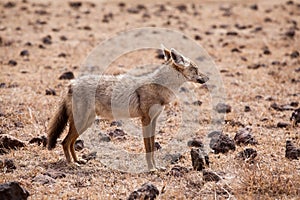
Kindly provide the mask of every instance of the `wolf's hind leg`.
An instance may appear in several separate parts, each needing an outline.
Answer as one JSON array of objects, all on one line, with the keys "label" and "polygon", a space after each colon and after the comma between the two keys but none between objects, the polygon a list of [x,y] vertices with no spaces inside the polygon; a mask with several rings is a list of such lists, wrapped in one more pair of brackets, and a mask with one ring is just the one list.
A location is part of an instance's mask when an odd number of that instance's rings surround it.
[{"label": "wolf's hind leg", "polygon": [[67,162],[71,162],[70,149],[71,151],[70,147],[72,139],[74,132],[71,124],[69,130],[69,131],[67,135],[64,139],[62,143],[63,149]]},{"label": "wolf's hind leg", "polygon": [[95,114],[89,114],[84,118],[85,120],[82,119],[81,121],[75,120],[77,121],[76,125],[73,121],[73,123],[70,123],[70,136],[69,136],[70,141],[69,148],[74,161],[80,164],[82,164],[86,163],[86,161],[82,159],[78,159],[75,152],[74,146],[76,141],[79,136],[80,135],[86,131],[93,123],[95,118]]},{"label": "wolf's hind leg", "polygon": [[69,144],[69,148],[74,161],[75,162],[79,161],[78,160],[75,152],[74,146],[76,141],[79,136],[79,135],[73,123],[71,124],[70,125],[70,132],[71,130],[70,136],[70,140],[71,140]]}]

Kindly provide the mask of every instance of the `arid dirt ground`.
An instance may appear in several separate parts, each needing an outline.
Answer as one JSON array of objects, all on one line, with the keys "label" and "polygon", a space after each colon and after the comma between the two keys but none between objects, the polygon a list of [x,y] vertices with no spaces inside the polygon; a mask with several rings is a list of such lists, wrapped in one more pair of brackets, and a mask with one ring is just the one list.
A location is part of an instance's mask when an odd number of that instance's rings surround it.
[{"label": "arid dirt ground", "polygon": [[[31,193],[29,199],[125,199],[144,183],[151,182],[160,190],[159,199],[300,199],[300,167],[299,160],[288,160],[285,156],[285,148],[286,140],[290,140],[300,148],[299,127],[294,128],[289,125],[283,128],[277,127],[278,122],[290,123],[291,110],[282,111],[271,108],[271,104],[288,105],[299,101],[300,93],[300,43],[299,39],[300,5],[298,1],[275,0],[249,1],[209,1],[159,1],[111,1],[83,1],[79,7],[70,6],[69,1],[42,1],[26,0],[9,2],[5,0],[0,3],[0,134],[8,134],[27,142],[34,137],[45,135],[47,126],[70,80],[59,80],[59,76],[66,71],[71,71],[77,76],[81,65],[88,54],[101,42],[123,31],[141,27],[161,27],[180,31],[203,46],[216,63],[222,77],[227,97],[227,104],[231,105],[232,111],[226,115],[226,122],[223,127],[223,132],[233,138],[237,130],[246,126],[252,126],[254,136],[260,144],[248,146],[256,149],[258,154],[252,163],[237,159],[237,154],[247,147],[238,145],[236,150],[223,154],[209,154],[211,171],[221,172],[222,180],[218,182],[204,182],[201,172],[193,171],[188,146],[186,152],[176,164],[188,168],[188,172],[179,177],[173,176],[169,172],[175,164],[169,164],[165,172],[135,174],[120,172],[106,167],[97,160],[90,160],[87,164],[79,166],[67,164],[60,144],[52,152],[36,144],[29,144],[25,147],[0,156],[0,160],[13,159],[17,169],[11,172],[0,171],[0,183],[17,181]],[[202,103],[199,109],[204,111],[200,116],[201,129],[195,137],[203,138],[211,119],[205,114],[210,108],[210,93],[201,86],[197,97]],[[141,52],[118,62],[126,68],[138,63],[146,57],[149,61],[157,59],[154,53]],[[130,135],[123,141],[112,141],[130,150],[143,152],[143,143],[132,143]],[[173,128],[166,129],[157,136],[162,149],[172,136]],[[61,172],[66,175],[43,184],[44,174],[51,169]],[[166,112],[173,116],[180,110],[175,102],[166,108]],[[102,133],[107,133],[110,128],[108,123],[100,123]],[[54,89],[57,95],[46,95],[46,89]],[[86,148],[76,153],[80,156],[90,151]],[[167,125],[174,126],[176,119],[171,118]],[[249,106],[251,110],[245,113],[245,106]]]}]

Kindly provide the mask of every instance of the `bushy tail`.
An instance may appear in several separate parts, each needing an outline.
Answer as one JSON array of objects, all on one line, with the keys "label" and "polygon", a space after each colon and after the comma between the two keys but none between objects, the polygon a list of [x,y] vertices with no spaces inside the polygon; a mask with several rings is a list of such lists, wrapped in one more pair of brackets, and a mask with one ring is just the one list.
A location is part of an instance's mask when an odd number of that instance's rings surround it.
[{"label": "bushy tail", "polygon": [[66,103],[66,100],[64,100],[60,105],[54,116],[51,120],[50,123],[48,130],[48,135],[47,139],[48,149],[50,150],[56,147],[57,140],[60,136],[64,130],[67,124],[69,116]]}]

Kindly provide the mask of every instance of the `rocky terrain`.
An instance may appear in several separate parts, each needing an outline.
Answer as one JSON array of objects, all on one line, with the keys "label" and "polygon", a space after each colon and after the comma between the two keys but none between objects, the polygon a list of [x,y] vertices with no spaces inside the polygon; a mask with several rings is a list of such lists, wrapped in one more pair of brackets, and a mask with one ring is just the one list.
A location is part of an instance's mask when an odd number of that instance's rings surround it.
[{"label": "rocky terrain", "polygon": [[[51,1],[31,0],[9,1],[5,0],[0,2],[0,174],[0,184],[16,181],[30,194],[29,199],[145,199],[227,199],[299,199],[300,193],[300,138],[300,124],[294,128],[290,119],[295,109],[299,108],[300,96],[300,43],[299,39],[300,5],[298,1],[277,0],[225,1],[148,1]],[[80,142],[77,143],[77,154],[87,159],[87,164],[78,166],[67,164],[60,144],[52,152],[45,148],[45,139],[48,123],[58,105],[59,101],[71,79],[80,75],[82,64],[93,49],[100,43],[121,32],[141,27],[159,27],[179,31],[203,47],[215,62],[226,92],[226,105],[220,105],[218,109],[226,114],[222,129],[210,134],[211,114],[212,107],[211,96],[207,87],[189,85],[188,90],[194,89],[197,101],[189,105],[200,111],[198,120],[201,128],[197,131],[186,146],[186,151],[172,157],[165,170],[156,172],[131,173],[118,171],[102,164],[92,149]],[[143,153],[144,148],[141,140],[123,131],[123,124],[97,119],[94,124],[101,131],[102,139],[130,152]],[[157,143],[158,151],[164,150],[174,135],[180,122],[181,101],[177,99],[166,108],[162,117],[167,122],[158,126]],[[162,62],[156,50],[143,50],[124,55],[113,62],[115,67],[110,73],[117,74],[124,73],[138,65]],[[213,150],[206,155],[201,155],[201,145],[208,133],[213,141],[210,145]],[[209,163],[203,162],[209,156]],[[25,191],[23,197],[27,196]]]}]

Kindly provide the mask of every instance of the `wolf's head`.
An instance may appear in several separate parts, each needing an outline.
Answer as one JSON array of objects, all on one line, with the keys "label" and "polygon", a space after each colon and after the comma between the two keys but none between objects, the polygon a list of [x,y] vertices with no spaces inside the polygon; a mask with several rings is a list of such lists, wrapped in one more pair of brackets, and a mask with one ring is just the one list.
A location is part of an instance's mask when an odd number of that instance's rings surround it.
[{"label": "wolf's head", "polygon": [[192,61],[184,56],[176,50],[172,48],[170,50],[161,45],[162,46],[162,50],[164,54],[164,57],[167,63],[169,64],[178,71],[189,81],[202,84],[208,81],[209,80],[208,76],[205,75],[199,71],[199,67]]}]

